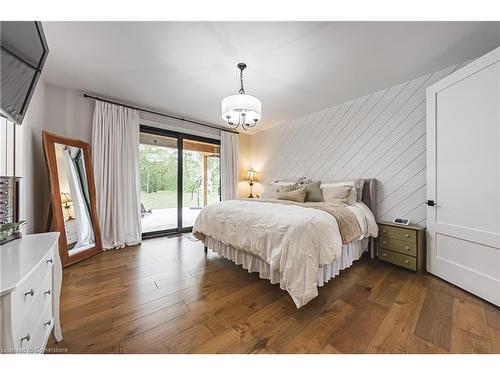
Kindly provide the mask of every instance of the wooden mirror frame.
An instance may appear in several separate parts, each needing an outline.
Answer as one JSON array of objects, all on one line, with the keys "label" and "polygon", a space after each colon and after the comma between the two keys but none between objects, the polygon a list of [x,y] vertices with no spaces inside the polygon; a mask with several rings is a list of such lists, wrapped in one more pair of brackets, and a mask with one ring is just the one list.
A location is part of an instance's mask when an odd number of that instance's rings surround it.
[{"label": "wooden mirror frame", "polygon": [[[97,216],[96,201],[96,193],[93,170],[91,162],[91,158],[90,145],[80,140],[71,139],[43,131],[42,133],[43,145],[49,177],[49,185],[51,193],[51,205],[49,214],[48,225],[50,229],[60,233],[59,242],[59,251],[63,268],[94,255],[102,250],[102,244],[100,226]],[[79,252],[72,256],[69,255],[63,214],[55,148],[55,143],[81,148],[83,151],[87,181],[90,200],[91,211],[90,213],[94,235],[95,246]]]}]

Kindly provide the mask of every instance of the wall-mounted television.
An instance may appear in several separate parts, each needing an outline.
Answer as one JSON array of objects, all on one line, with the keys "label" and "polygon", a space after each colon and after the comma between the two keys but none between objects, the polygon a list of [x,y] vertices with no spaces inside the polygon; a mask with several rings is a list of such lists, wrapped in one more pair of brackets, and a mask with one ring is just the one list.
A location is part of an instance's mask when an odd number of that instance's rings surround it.
[{"label": "wall-mounted television", "polygon": [[49,51],[41,23],[37,21],[0,21],[0,44],[1,48],[0,59],[0,111],[3,116],[18,124],[22,123],[35,88],[40,76]]}]

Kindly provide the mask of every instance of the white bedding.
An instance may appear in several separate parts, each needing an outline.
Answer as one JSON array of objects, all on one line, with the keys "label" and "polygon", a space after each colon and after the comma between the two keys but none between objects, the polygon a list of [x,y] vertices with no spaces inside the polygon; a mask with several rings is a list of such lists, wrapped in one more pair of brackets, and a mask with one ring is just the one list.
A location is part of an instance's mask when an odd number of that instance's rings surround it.
[{"label": "white bedding", "polygon": [[[193,235],[204,242],[206,236],[250,253],[259,257],[269,264],[272,270],[279,270],[283,285],[292,298],[297,307],[301,307],[318,295],[317,286],[318,269],[322,266],[331,263],[340,256],[342,245],[341,237],[336,220],[333,216],[321,210],[300,206],[279,204],[279,202],[262,202],[256,200],[232,200],[215,203],[202,209],[193,227]],[[372,213],[363,203],[357,202],[348,207],[355,213],[364,234],[360,239],[366,237],[378,237],[378,228]]]}]

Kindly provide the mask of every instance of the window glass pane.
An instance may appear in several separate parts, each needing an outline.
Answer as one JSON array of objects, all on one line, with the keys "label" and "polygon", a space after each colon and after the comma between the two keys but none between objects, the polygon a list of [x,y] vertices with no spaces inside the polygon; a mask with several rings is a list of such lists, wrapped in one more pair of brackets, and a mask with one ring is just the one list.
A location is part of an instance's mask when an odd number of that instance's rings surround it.
[{"label": "window glass pane", "polygon": [[204,142],[185,139],[183,145],[183,227],[192,227],[202,207],[220,200],[220,146],[215,144]]},{"label": "window glass pane", "polygon": [[143,233],[147,233],[177,228],[177,189],[178,157],[177,138],[156,135],[141,132],[140,139],[139,165],[141,186],[141,215],[142,229]]}]

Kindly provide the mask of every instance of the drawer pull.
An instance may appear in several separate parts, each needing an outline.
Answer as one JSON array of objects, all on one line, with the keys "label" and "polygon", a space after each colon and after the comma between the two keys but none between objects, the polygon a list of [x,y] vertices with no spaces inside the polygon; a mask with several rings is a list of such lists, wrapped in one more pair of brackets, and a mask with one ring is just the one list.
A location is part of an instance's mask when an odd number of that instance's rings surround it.
[{"label": "drawer pull", "polygon": [[31,338],[29,334],[27,334],[27,335],[21,338],[21,344],[24,340],[29,341],[30,341]]},{"label": "drawer pull", "polygon": [[44,292],[44,297],[46,295],[50,295],[51,294],[51,290],[48,290]]},{"label": "drawer pull", "polygon": [[6,190],[0,190],[0,195],[8,195],[8,191]]},{"label": "drawer pull", "polygon": [[47,263],[51,263],[52,264],[53,263],[53,259],[51,258],[46,260]]},{"label": "drawer pull", "polygon": [[383,253],[382,256],[386,257],[387,254],[385,253]]},{"label": "drawer pull", "polygon": [[383,233],[387,233],[387,230],[383,229],[382,231]]},{"label": "drawer pull", "polygon": [[405,250],[410,250],[410,247],[409,246],[405,246]]},{"label": "drawer pull", "polygon": [[24,295],[27,296],[28,295],[33,296],[34,295],[34,291],[32,288],[31,290],[25,293]]},{"label": "drawer pull", "polygon": [[411,236],[409,234],[405,234],[405,237],[408,238]]},{"label": "drawer pull", "polygon": [[7,185],[10,183],[6,180],[1,180],[0,183],[0,185]]},{"label": "drawer pull", "polygon": [[51,320],[50,320],[46,322],[45,321],[44,326],[49,326],[51,324]]},{"label": "drawer pull", "polygon": [[0,215],[7,215],[8,213],[8,211],[6,210],[1,210],[0,213]]},{"label": "drawer pull", "polygon": [[409,260],[405,260],[405,263],[408,264],[409,262]]},{"label": "drawer pull", "polygon": [[388,243],[386,241],[382,241],[383,245],[384,244]]},{"label": "drawer pull", "polygon": [[8,200],[0,200],[0,205],[3,206],[7,206],[8,204]]}]

